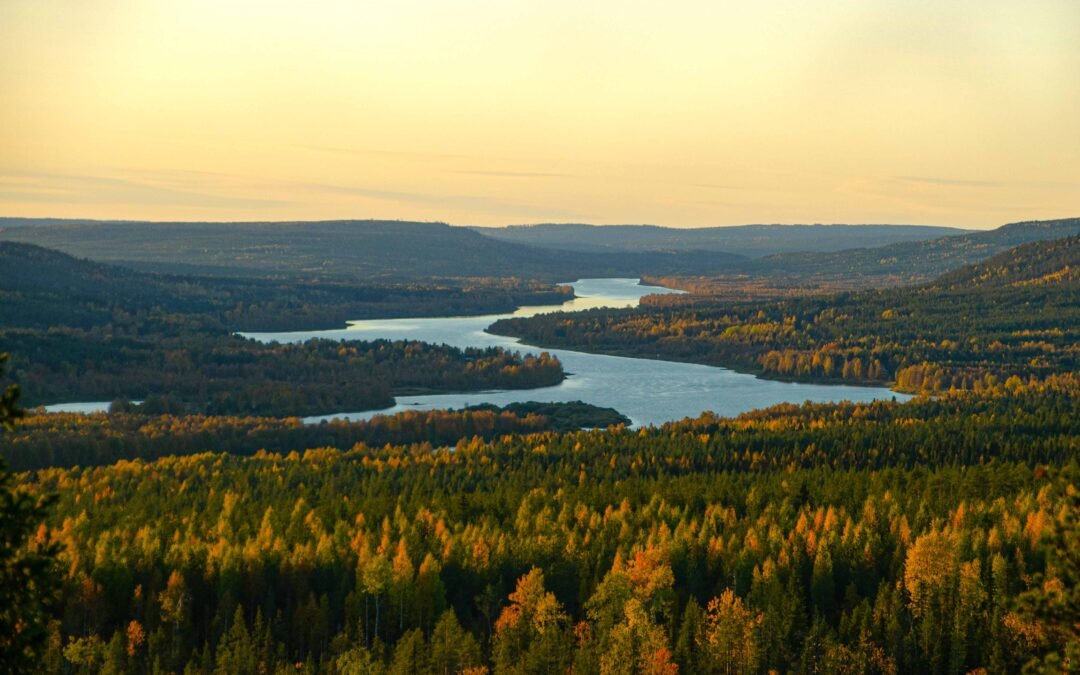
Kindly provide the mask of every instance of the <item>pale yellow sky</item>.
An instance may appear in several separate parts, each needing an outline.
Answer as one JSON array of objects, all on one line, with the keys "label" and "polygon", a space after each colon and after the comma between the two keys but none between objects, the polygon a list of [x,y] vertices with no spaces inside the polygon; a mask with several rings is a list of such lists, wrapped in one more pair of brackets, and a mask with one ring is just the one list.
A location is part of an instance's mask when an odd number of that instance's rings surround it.
[{"label": "pale yellow sky", "polygon": [[768,222],[886,222],[991,227],[1005,222],[1080,215],[1080,0],[791,0],[762,2],[591,0],[434,0],[267,2],[216,0],[0,0],[0,215],[189,220],[399,218],[483,225],[559,221],[697,226]]}]

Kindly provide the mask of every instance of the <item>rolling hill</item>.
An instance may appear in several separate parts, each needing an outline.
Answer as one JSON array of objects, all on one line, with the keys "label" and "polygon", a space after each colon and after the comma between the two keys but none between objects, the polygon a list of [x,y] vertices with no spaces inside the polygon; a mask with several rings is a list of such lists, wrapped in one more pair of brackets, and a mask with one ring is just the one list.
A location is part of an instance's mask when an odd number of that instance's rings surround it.
[{"label": "rolling hill", "polygon": [[971,232],[951,227],[901,225],[783,225],[773,224],[696,228],[672,228],[649,225],[536,224],[512,226],[501,228],[472,228],[483,235],[504,241],[569,251],[623,251],[720,251],[754,257],[790,252],[813,251],[823,252],[864,247],[875,247],[901,242],[918,241]]},{"label": "rolling hill", "polygon": [[444,224],[395,221],[339,221],[248,223],[131,222],[0,219],[0,240],[19,241],[57,249],[76,256],[148,270],[227,276],[299,275],[307,277],[328,276],[353,279],[509,276],[564,281],[587,276],[639,276],[643,274],[698,274],[717,273],[741,257],[716,251],[564,252],[493,239],[468,229]]},{"label": "rolling hill", "polygon": [[[925,282],[960,266],[977,263],[1019,244],[1080,234],[1080,219],[1022,222],[978,232],[929,227],[865,225],[779,226],[774,225],[682,230],[644,226],[541,225],[524,227],[473,229],[442,224],[396,221],[343,221],[239,223],[185,223],[0,219],[0,239],[32,243],[82,257],[148,271],[224,277],[281,277],[362,281],[479,277],[515,277],[559,282],[585,277],[669,277],[666,283],[707,293],[710,280],[723,287],[764,282],[779,287],[856,288]],[[886,245],[858,248],[851,243],[889,241]],[[771,250],[806,249],[819,248],[752,257]]]}]

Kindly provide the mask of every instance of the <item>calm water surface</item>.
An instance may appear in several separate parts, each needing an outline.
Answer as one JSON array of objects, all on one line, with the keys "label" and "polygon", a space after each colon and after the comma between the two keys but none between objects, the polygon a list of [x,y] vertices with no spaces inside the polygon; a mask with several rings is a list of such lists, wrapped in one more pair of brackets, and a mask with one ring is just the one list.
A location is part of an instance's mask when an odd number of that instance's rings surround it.
[{"label": "calm water surface", "polygon": [[[902,401],[909,397],[881,388],[777,382],[710,366],[600,355],[557,349],[546,350],[558,357],[569,377],[557,386],[535,389],[399,397],[395,406],[386,409],[306,418],[310,423],[332,418],[367,419],[375,415],[405,411],[463,407],[483,403],[499,405],[524,401],[558,402],[578,400],[615,409],[631,418],[636,425],[654,425],[698,415],[710,410],[723,415],[731,415],[784,402],[866,401],[895,398]],[[678,292],[665,288],[639,285],[638,279],[586,279],[571,283],[578,297],[564,305],[523,307],[512,314],[466,317],[350,321],[347,328],[338,330],[242,334],[263,341],[296,342],[316,337],[341,340],[408,339],[463,347],[495,346],[536,353],[538,349],[520,344],[516,339],[488,334],[484,330],[497,319],[512,316],[529,316],[552,311],[574,311],[598,307],[634,307],[645,294]]]}]

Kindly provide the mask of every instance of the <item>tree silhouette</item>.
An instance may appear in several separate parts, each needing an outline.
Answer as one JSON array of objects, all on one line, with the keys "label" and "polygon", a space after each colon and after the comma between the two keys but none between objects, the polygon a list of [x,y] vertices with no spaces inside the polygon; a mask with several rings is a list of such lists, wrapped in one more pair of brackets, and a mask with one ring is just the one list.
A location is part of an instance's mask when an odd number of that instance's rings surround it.
[{"label": "tree silhouette", "polygon": [[[33,536],[53,500],[51,496],[36,498],[14,489],[14,478],[0,457],[0,670],[11,673],[36,672],[40,666],[38,659],[45,645],[50,605],[56,600],[60,584],[54,574],[53,566],[58,547]],[[13,428],[15,420],[23,414],[16,404],[19,394],[17,386],[9,385],[0,396],[0,431]],[[0,353],[0,377],[7,356]]]}]

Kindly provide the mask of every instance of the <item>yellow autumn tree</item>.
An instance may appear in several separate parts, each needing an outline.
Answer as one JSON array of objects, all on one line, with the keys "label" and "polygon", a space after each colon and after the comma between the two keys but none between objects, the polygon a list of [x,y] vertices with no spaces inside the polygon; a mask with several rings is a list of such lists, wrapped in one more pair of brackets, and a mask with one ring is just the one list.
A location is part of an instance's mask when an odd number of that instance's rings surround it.
[{"label": "yellow autumn tree", "polygon": [[909,606],[913,615],[917,618],[923,615],[934,596],[944,591],[948,581],[953,575],[956,569],[958,552],[955,537],[950,531],[931,531],[918,537],[908,552],[905,560],[904,577],[904,585],[908,594]]},{"label": "yellow autumn tree", "polygon": [[704,631],[700,646],[707,662],[711,665],[713,671],[727,675],[736,675],[755,672],[759,655],[757,640],[757,628],[763,617],[745,606],[742,600],[735,595],[731,589],[727,589],[717,598],[713,598],[708,604]]}]

